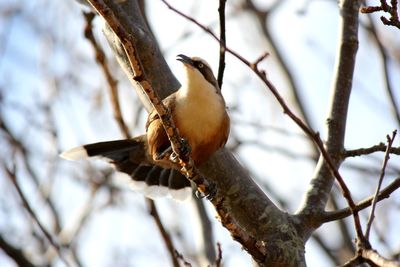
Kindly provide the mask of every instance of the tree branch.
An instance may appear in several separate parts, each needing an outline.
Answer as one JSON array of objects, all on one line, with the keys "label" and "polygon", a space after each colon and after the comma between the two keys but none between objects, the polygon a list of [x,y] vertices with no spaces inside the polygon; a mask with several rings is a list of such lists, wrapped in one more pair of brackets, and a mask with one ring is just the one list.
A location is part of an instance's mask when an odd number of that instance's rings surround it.
[{"label": "tree branch", "polygon": [[376,251],[372,249],[364,249],[359,253],[361,254],[357,255],[341,266],[344,267],[355,267],[359,266],[363,263],[368,262],[371,266],[388,267],[399,267],[400,263],[399,263],[395,261],[389,260],[382,256]]},{"label": "tree branch", "polygon": [[222,89],[224,71],[225,69],[225,54],[226,40],[225,19],[225,12],[226,0],[219,0],[219,8],[218,8],[220,27],[220,41],[221,39],[220,46],[219,65],[217,78],[220,89]]},{"label": "tree branch", "polygon": [[[342,160],[342,153],[344,144],[347,114],[352,85],[354,69],[358,47],[358,14],[361,1],[346,0],[341,2],[340,12],[341,14],[340,43],[338,47],[337,63],[335,69],[335,75],[333,81],[333,92],[329,115],[327,121],[327,133],[326,150],[332,159],[335,169],[339,168]],[[306,215],[311,223],[317,219],[307,214],[317,214],[324,210],[335,178],[331,175],[331,168],[325,158],[320,157],[317,167],[316,176],[310,181],[310,188],[305,197],[303,207],[300,212],[301,215]],[[343,180],[336,177],[350,208],[353,212],[353,217],[357,226],[357,230],[358,236],[362,236],[361,228],[354,202],[351,197],[351,194]]]},{"label": "tree branch", "polygon": [[[381,143],[368,148],[363,148],[351,150],[348,150],[344,151],[344,157],[355,157],[364,155],[368,155],[377,152],[386,152],[387,148],[388,149],[386,145],[383,143]],[[389,152],[391,154],[400,155],[400,147],[390,147]]]},{"label": "tree branch", "polygon": [[17,176],[16,178],[15,170],[11,170],[4,165],[6,163],[3,163],[3,168],[8,178],[11,182],[16,190],[23,204],[23,205],[28,213],[35,222],[43,234],[51,245],[56,251],[62,262],[64,262],[67,267],[72,267],[64,254],[63,250],[59,243],[55,240],[53,236],[46,228],[42,223],[37,215],[30,205],[28,200],[26,198],[19,185],[17,181]]},{"label": "tree branch", "polygon": [[390,17],[388,20],[386,17],[382,16],[380,18],[383,23],[383,24],[392,26],[396,27],[400,30],[400,23],[398,11],[398,1],[396,0],[391,0],[391,5],[388,4],[386,0],[380,0],[381,5],[379,6],[370,6],[362,7],[361,10],[362,13],[372,13],[376,12],[381,11],[388,13]]},{"label": "tree branch", "polygon": [[[351,215],[352,213],[351,209],[350,208],[346,208],[337,211],[327,212],[323,215],[322,220],[323,223],[331,221],[339,220]],[[400,178],[397,178],[382,190],[380,192],[378,196],[377,201],[380,201],[384,199],[389,198],[391,194],[399,188],[400,188]],[[360,211],[370,206],[372,203],[374,196],[372,196],[368,198],[357,203],[355,209],[356,211]]]},{"label": "tree branch", "polygon": [[101,48],[98,44],[93,34],[92,27],[92,21],[96,13],[90,12],[84,12],[83,14],[86,21],[86,26],[84,32],[85,36],[91,44],[95,52],[95,57],[97,62],[101,68],[106,79],[109,91],[111,98],[111,102],[113,109],[114,118],[118,125],[125,138],[130,138],[130,133],[128,128],[123,118],[118,97],[118,92],[117,81],[113,77],[109,68],[105,54]]}]

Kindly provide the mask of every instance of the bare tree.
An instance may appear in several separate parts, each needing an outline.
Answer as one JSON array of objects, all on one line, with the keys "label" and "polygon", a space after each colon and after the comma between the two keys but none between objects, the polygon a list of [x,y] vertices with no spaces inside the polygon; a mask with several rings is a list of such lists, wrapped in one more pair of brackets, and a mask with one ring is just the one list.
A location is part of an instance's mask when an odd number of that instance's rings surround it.
[{"label": "bare tree", "polygon": [[[383,75],[389,104],[383,115],[391,116],[399,126],[394,73],[398,65],[398,48],[383,41],[380,36],[386,31],[376,18],[360,13],[361,1],[343,0],[335,11],[339,17],[339,35],[332,78],[328,114],[326,118],[326,134],[321,134],[313,128],[320,124],[306,100],[295,74],[271,30],[270,19],[286,1],[278,1],[266,8],[254,1],[239,1],[231,5],[222,0],[215,15],[220,29],[218,34],[214,32],[215,25],[209,25],[166,1],[160,1],[158,5],[168,7],[174,15],[214,42],[219,54],[218,79],[224,93],[230,85],[226,77],[229,69],[243,67],[272,96],[270,103],[280,108],[293,125],[288,130],[265,126],[257,122],[240,121],[234,117],[239,113],[234,105],[230,113],[238,127],[233,129],[228,147],[217,152],[212,159],[198,170],[186,159],[182,160],[191,169],[185,174],[201,188],[208,188],[209,180],[216,184],[216,194],[210,201],[221,223],[258,266],[306,266],[306,244],[316,243],[333,264],[348,266],[367,264],[374,266],[399,266],[398,253],[389,236],[390,229],[375,226],[393,219],[379,212],[378,202],[384,200],[389,211],[397,212],[399,203],[390,195],[400,187],[399,168],[391,163],[400,152],[400,148],[396,145],[396,130],[384,133],[385,143],[370,143],[368,147],[345,148],[345,141],[349,118],[350,98],[355,87],[355,71],[360,43],[360,31],[376,44],[373,48],[381,54],[384,66]],[[67,266],[85,266],[87,261],[80,249],[85,239],[81,237],[100,211],[122,207],[131,195],[112,178],[113,172],[107,165],[84,163],[69,167],[71,174],[65,175],[64,163],[58,161],[57,155],[65,140],[65,124],[59,122],[62,117],[55,105],[65,103],[67,88],[85,86],[93,70],[80,63],[78,70],[73,68],[73,61],[69,69],[61,75],[53,70],[43,75],[49,89],[45,95],[27,104],[18,97],[13,101],[9,90],[3,90],[1,128],[5,152],[1,162],[6,185],[13,188],[13,205],[2,201],[4,214],[12,213],[12,205],[22,207],[14,217],[26,222],[20,238],[12,237],[12,225],[5,223],[0,236],[0,247],[7,256],[20,266],[52,266],[60,260]],[[95,75],[105,76],[100,83],[104,90],[94,90],[89,94],[96,96],[94,104],[104,102],[107,116],[118,126],[114,133],[130,138],[133,127],[140,124],[141,105],[130,112],[136,116],[128,116],[123,107],[136,101],[126,82],[123,75],[128,77],[146,109],[155,107],[165,120],[165,126],[175,130],[173,122],[156,95],[163,99],[178,88],[179,84],[166,63],[158,43],[149,27],[151,18],[143,15],[153,12],[145,1],[86,0],[91,7],[82,15],[86,38],[89,42],[99,67]],[[204,200],[195,200],[195,208],[201,227],[190,231],[201,233],[202,249],[191,253],[181,232],[168,226],[162,218],[167,216],[165,207],[161,208],[153,201],[146,200],[146,206],[166,248],[172,266],[211,265],[220,266],[231,257],[224,247],[216,244],[212,228],[217,225],[207,214]],[[244,168],[235,157],[234,153],[243,159],[239,149],[251,146],[269,152],[277,151],[286,159],[301,159],[313,165],[314,173],[310,179],[301,204],[277,193],[268,182],[259,178],[256,169]],[[241,14],[250,14],[270,48],[251,61],[244,52],[232,47],[225,33],[227,18],[235,18]],[[85,193],[78,214],[73,216],[58,206],[61,202],[57,196],[62,192],[57,182],[65,176]],[[240,133],[240,124],[262,131],[266,129],[277,133],[285,140],[297,135],[308,155],[295,148],[282,143],[272,148],[260,138],[250,139]],[[381,2],[379,7],[365,7],[361,10],[366,13],[381,11],[387,12],[391,18],[381,19],[385,25],[398,27],[397,1]],[[276,85],[265,64],[273,60],[286,78],[287,91],[283,91],[284,85]],[[28,9],[10,4],[3,17],[23,11],[28,19],[34,21],[38,32],[45,32],[48,26],[28,16]],[[106,22],[105,35],[109,45],[104,44],[92,24],[95,15],[93,11]],[[350,175],[369,177],[369,189],[358,192],[352,184]],[[328,232],[320,231],[334,221],[339,229],[339,242],[332,243]],[[111,265],[131,265],[129,256],[115,256]],[[47,30],[48,36],[55,44],[62,39],[57,31]],[[173,146],[179,155],[180,139],[175,131],[171,136]],[[89,102],[83,93],[83,99],[72,98],[70,106]],[[44,145],[30,142],[36,135],[42,137]],[[311,2],[299,10],[302,17],[306,15]],[[23,114],[24,121],[18,124],[13,113]],[[150,257],[140,253],[134,253],[136,259],[144,257],[149,264]],[[43,56],[43,68],[53,63]],[[73,54],[74,46],[68,42],[68,53]],[[118,72],[115,56],[125,74]],[[382,159],[370,156],[381,151]],[[12,81],[0,86],[12,87]],[[108,101],[103,101],[103,95],[110,95]],[[367,159],[354,162],[354,157]],[[265,166],[257,166],[265,174]],[[71,115],[72,120],[78,120],[79,116]]]}]

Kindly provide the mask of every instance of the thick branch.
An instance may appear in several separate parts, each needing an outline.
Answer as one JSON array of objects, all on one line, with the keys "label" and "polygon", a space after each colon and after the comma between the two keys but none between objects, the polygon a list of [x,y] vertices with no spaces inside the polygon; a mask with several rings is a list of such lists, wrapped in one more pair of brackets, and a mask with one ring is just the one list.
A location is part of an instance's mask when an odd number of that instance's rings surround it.
[{"label": "thick branch", "polygon": [[[332,102],[331,102],[329,115],[327,121],[328,128],[327,133],[326,149],[332,159],[336,169],[340,166],[344,144],[347,114],[350,95],[352,87],[353,76],[358,46],[358,14],[361,1],[345,0],[340,8],[341,16],[340,36],[335,74],[333,84]],[[316,214],[324,210],[334,181],[330,168],[325,160],[321,157],[318,163],[316,175],[311,181],[309,190],[306,195],[304,204],[300,214],[305,215],[312,214]],[[345,190],[344,193],[351,209],[355,206],[351,198],[350,192]],[[342,182],[338,180],[344,190]],[[309,219],[314,220],[312,215]]]}]

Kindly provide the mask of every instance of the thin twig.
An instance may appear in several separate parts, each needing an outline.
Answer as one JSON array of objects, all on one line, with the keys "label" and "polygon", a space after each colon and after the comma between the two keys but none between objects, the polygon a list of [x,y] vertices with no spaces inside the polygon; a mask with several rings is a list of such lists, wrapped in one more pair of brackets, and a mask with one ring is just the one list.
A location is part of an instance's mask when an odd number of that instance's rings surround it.
[{"label": "thin twig", "polygon": [[[351,150],[346,150],[344,153],[344,157],[355,157],[364,155],[368,155],[377,152],[386,152],[388,148],[386,147],[388,146],[383,143],[380,143],[380,144],[372,146],[368,148],[363,148]],[[400,155],[400,147],[390,147],[389,152],[391,154]]]},{"label": "thin twig", "polygon": [[[348,208],[339,210],[325,213],[325,214],[322,219],[323,223],[331,221],[339,220],[347,217],[348,216],[352,215],[352,211]],[[380,201],[384,199],[389,198],[391,194],[399,188],[400,188],[400,178],[397,178],[391,183],[387,186],[379,193],[377,201]],[[371,205],[374,198],[374,196],[372,196],[368,198],[364,200],[363,200],[356,204],[355,211],[359,212],[360,211],[370,206]]]},{"label": "thin twig", "polygon": [[219,0],[219,8],[218,8],[220,27],[220,41],[221,39],[220,46],[219,61],[218,74],[218,78],[217,78],[220,89],[222,89],[224,71],[225,69],[225,55],[226,49],[225,51],[226,43],[226,39],[225,18],[225,12],[226,0]]},{"label": "thin twig", "polygon": [[149,211],[155,222],[158,228],[166,246],[169,253],[174,267],[179,267],[179,263],[175,253],[176,250],[174,246],[170,236],[163,225],[157,209],[154,202],[150,199],[146,198],[146,203],[148,207]]},{"label": "thin twig", "polygon": [[369,240],[370,232],[371,228],[375,215],[374,215],[377,202],[378,202],[378,198],[380,190],[385,174],[386,167],[388,162],[390,158],[390,149],[392,146],[397,133],[397,132],[398,131],[394,130],[391,138],[388,134],[387,139],[387,144],[388,142],[387,148],[382,166],[382,168],[375,195],[372,202],[372,205],[366,228],[365,235],[366,240]]},{"label": "thin twig", "polygon": [[361,9],[361,13],[372,13],[382,11],[387,13],[391,16],[390,17],[389,19],[383,16],[379,17],[383,23],[383,24],[392,26],[396,27],[400,29],[400,23],[398,11],[398,1],[396,0],[391,0],[391,5],[388,4],[386,0],[380,0],[381,5],[379,6],[370,6],[362,7]]},{"label": "thin twig", "polygon": [[196,207],[199,218],[201,225],[202,239],[204,253],[209,263],[210,262],[214,262],[216,258],[216,254],[214,244],[215,246],[215,241],[214,235],[213,226],[212,222],[211,222],[206,210],[205,203],[202,199],[196,198],[193,199],[193,200]]}]

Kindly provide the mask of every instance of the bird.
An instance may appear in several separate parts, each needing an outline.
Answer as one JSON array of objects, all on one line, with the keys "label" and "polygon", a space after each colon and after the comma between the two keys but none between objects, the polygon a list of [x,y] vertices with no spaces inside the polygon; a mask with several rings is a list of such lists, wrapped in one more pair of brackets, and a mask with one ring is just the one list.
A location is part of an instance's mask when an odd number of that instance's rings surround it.
[{"label": "bird", "polygon": [[[169,196],[178,200],[187,200],[192,194],[191,182],[180,173],[171,157],[172,150],[171,145],[158,113],[154,109],[149,113],[146,125],[146,134],[128,139],[100,142],[76,147],[64,152],[59,156],[68,160],[78,160],[90,157],[103,157],[115,166],[118,172],[129,176],[132,189],[140,191],[149,198],[156,198],[162,196]],[[173,121],[183,139],[190,146],[190,156],[193,160],[196,167],[202,166],[215,152],[226,144],[230,130],[230,120],[227,110],[226,104],[217,81],[209,64],[203,59],[199,57],[189,57],[180,53],[176,59],[184,64],[185,75],[181,87],[163,100],[163,104],[170,110]]]}]

